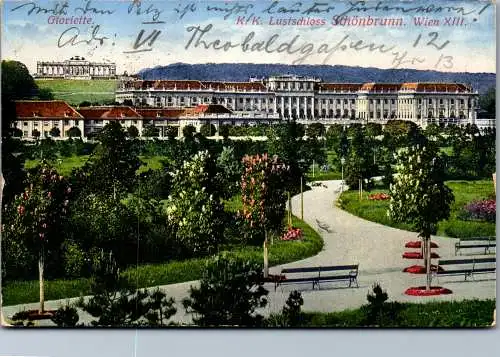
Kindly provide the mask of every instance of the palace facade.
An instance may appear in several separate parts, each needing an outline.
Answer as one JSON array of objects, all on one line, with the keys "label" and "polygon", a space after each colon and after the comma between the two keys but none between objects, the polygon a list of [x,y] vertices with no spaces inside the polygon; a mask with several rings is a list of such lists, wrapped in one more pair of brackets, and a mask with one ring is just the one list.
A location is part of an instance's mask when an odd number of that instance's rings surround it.
[{"label": "palace facade", "polygon": [[318,78],[283,75],[260,80],[252,79],[247,82],[225,82],[186,80],[134,80],[121,82],[116,92],[116,101],[137,106],[146,105],[157,108],[186,107],[210,103],[223,105],[232,111],[276,114],[283,119],[294,118],[302,122],[317,121],[353,120],[383,122],[393,119],[411,120],[424,127],[430,123],[474,123],[478,106],[478,94],[468,85],[456,83],[409,82],[405,83],[327,83]]},{"label": "palace facade", "polygon": [[78,79],[112,79],[116,78],[116,63],[96,62],[90,62],[83,57],[75,56],[68,60],[55,62],[56,61],[37,61],[37,71],[34,77],[37,78],[45,78]]}]

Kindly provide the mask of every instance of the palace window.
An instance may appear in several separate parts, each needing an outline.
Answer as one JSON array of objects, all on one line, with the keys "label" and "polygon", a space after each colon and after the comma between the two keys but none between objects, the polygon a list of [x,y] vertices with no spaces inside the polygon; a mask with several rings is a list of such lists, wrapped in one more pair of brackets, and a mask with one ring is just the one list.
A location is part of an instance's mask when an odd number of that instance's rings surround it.
[{"label": "palace window", "polygon": [[333,99],[330,99],[329,102],[331,104],[333,104]]},{"label": "palace window", "polygon": [[69,125],[69,120],[64,120],[64,125]]},{"label": "palace window", "polygon": [[351,104],[355,104],[355,99],[351,99]]},{"label": "palace window", "polygon": [[28,122],[23,122],[23,126],[28,126]]},{"label": "palace window", "polygon": [[391,102],[391,104],[395,104],[395,99],[392,99]]}]

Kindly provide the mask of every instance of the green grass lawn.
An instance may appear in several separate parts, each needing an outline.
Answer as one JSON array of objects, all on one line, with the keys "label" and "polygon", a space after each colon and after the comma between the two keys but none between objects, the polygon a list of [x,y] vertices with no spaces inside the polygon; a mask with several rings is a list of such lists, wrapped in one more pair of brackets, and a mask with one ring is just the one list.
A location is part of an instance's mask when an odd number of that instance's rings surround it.
[{"label": "green grass lawn", "polygon": [[[201,278],[207,258],[193,259],[167,262],[162,264],[149,264],[127,269],[122,274],[135,284],[136,280],[140,288],[184,282]],[[293,225],[302,229],[304,237],[302,241],[275,241],[269,250],[269,266],[277,265],[299,260],[319,253],[323,246],[323,239],[308,224],[293,216]],[[90,295],[90,279],[60,279],[45,281],[45,300],[51,300]],[[2,282],[3,305],[14,305],[39,301],[39,287],[37,279],[32,281],[24,281]],[[262,247],[251,246],[241,247],[234,247],[231,251],[239,256],[258,263],[263,263],[263,256]]]},{"label": "green grass lawn", "polygon": [[[70,175],[72,170],[79,167],[83,166],[88,159],[90,155],[79,155],[81,156],[62,157],[53,161],[52,163],[59,173],[66,176]],[[25,168],[28,169],[34,168],[36,166],[40,163],[40,159],[25,160]]]},{"label": "green grass lawn", "polygon": [[[53,161],[53,164],[59,173],[66,176],[70,175],[72,170],[75,168],[82,167],[88,159],[90,155],[82,155],[80,156],[62,157]],[[138,169],[137,172],[138,173],[144,172],[150,169],[156,170],[162,168],[161,160],[165,159],[165,157],[159,156],[138,156],[145,164]],[[35,159],[31,160],[25,160],[25,168],[29,169],[34,167],[40,163],[40,159]]]},{"label": "green grass lawn", "polygon": [[55,99],[64,100],[73,105],[77,105],[84,101],[88,101],[92,103],[97,102],[101,103],[114,101],[115,97],[115,92],[117,84],[117,80],[69,80],[65,79],[45,80],[40,79],[35,82],[41,88],[47,88],[51,90]]},{"label": "green grass lawn", "polygon": [[[495,223],[458,220],[457,215],[463,206],[471,201],[486,198],[494,192],[493,183],[491,180],[480,180],[476,181],[447,181],[446,184],[452,189],[455,196],[455,201],[452,205],[450,218],[439,223],[438,228],[437,235],[467,239],[467,238],[483,236],[495,236]],[[359,200],[358,191],[347,191],[342,194],[337,204],[347,211],[362,218],[389,226],[406,230],[413,231],[411,225],[392,221],[387,215],[387,211],[389,204],[389,200],[383,201],[376,201],[368,200],[368,195],[374,193],[383,192],[388,193],[388,189],[375,189],[370,192],[364,192],[363,200]]]},{"label": "green grass lawn", "polygon": [[[495,308],[495,299],[490,299],[486,300],[471,300],[444,302],[386,304],[386,311],[394,311],[395,317],[386,322],[380,327],[391,327],[398,328],[405,327],[409,328],[420,327],[444,327],[451,328],[480,327],[490,327],[493,320],[493,312]],[[308,312],[304,314],[304,321],[299,327],[337,327],[341,328],[350,327],[366,327],[366,313],[363,308],[358,309],[353,309],[330,313]]]}]

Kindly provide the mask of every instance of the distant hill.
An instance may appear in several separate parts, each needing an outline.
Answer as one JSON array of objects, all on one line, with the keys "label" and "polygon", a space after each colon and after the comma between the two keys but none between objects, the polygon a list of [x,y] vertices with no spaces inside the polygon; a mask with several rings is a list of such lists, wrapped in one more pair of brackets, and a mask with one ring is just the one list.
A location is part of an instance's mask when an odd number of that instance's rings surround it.
[{"label": "distant hill", "polygon": [[454,73],[424,70],[404,69],[387,69],[356,67],[347,66],[311,65],[259,64],[243,63],[227,63],[217,64],[213,63],[201,64],[194,64],[176,63],[170,65],[144,69],[138,72],[139,77],[143,79],[171,79],[180,80],[185,79],[223,81],[248,81],[251,76],[259,78],[282,74],[290,74],[319,77],[328,82],[390,82],[394,83],[403,82],[457,82],[471,85],[481,93],[485,92],[490,88],[495,86],[496,80],[496,73]]}]

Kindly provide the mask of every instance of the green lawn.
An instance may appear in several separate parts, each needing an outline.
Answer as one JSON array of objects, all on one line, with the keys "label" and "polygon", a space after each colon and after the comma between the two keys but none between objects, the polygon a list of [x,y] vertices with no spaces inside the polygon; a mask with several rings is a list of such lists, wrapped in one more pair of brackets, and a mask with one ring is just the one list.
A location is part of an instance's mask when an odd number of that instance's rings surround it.
[{"label": "green lawn", "polygon": [[[83,166],[88,159],[90,155],[82,155],[80,156],[62,157],[53,161],[53,164],[60,174],[67,176],[71,174],[72,169],[77,168]],[[138,156],[145,164],[138,169],[137,173],[141,173],[150,169],[156,170],[162,168],[161,160],[165,159],[165,157],[159,156]],[[40,160],[38,159],[31,160],[25,160],[25,168],[28,169],[32,168],[39,164]]]},{"label": "green lawn", "polygon": [[[180,261],[174,261],[161,264],[152,264],[126,269],[122,274],[135,284],[137,280],[139,288],[170,284],[195,280],[201,278],[206,258],[199,258]],[[282,264],[303,259],[315,255],[320,252],[323,246],[323,240],[312,228],[298,218],[293,217],[293,225],[303,230],[304,237],[302,241],[275,241],[269,250],[269,266]],[[89,279],[60,279],[45,281],[45,296],[46,300],[62,299],[87,295],[91,292]],[[39,289],[38,280],[24,281],[4,282],[2,286],[3,305],[13,305],[35,302],[39,301]],[[263,259],[262,247],[248,246],[235,248],[230,251],[240,256],[255,262],[262,263]]]},{"label": "green lawn", "polygon": [[117,80],[68,80],[64,79],[46,80],[39,79],[34,82],[41,88],[47,88],[51,90],[55,97],[53,98],[67,101],[70,105],[77,105],[84,101],[104,103],[105,102],[113,102],[115,98],[115,92],[117,84]]},{"label": "green lawn", "polygon": [[[437,235],[453,237],[465,239],[473,237],[486,236],[496,236],[495,223],[472,221],[463,221],[458,219],[457,216],[463,206],[471,201],[486,198],[494,192],[493,183],[491,180],[480,180],[476,181],[449,181],[445,183],[452,189],[455,196],[455,201],[452,205],[450,219],[439,223]],[[393,227],[413,231],[412,227],[408,224],[393,222],[387,215],[387,211],[389,204],[389,200],[385,201],[376,201],[368,200],[368,195],[374,193],[383,192],[388,193],[388,190],[375,189],[370,192],[364,192],[363,200],[359,200],[357,191],[347,191],[342,194],[337,203],[344,209],[353,214],[365,219]]]},{"label": "green lawn", "polygon": [[[459,328],[474,327],[490,327],[493,320],[493,312],[495,308],[495,300],[490,299],[488,300],[470,300],[447,302],[411,303],[403,303],[399,304],[387,303],[385,312],[391,312],[394,314],[393,318],[387,320],[380,327],[406,328],[423,327]],[[366,327],[366,313],[363,308],[330,313],[326,313],[312,312],[304,314],[304,321],[299,327],[337,327],[341,328],[352,327]]]}]

